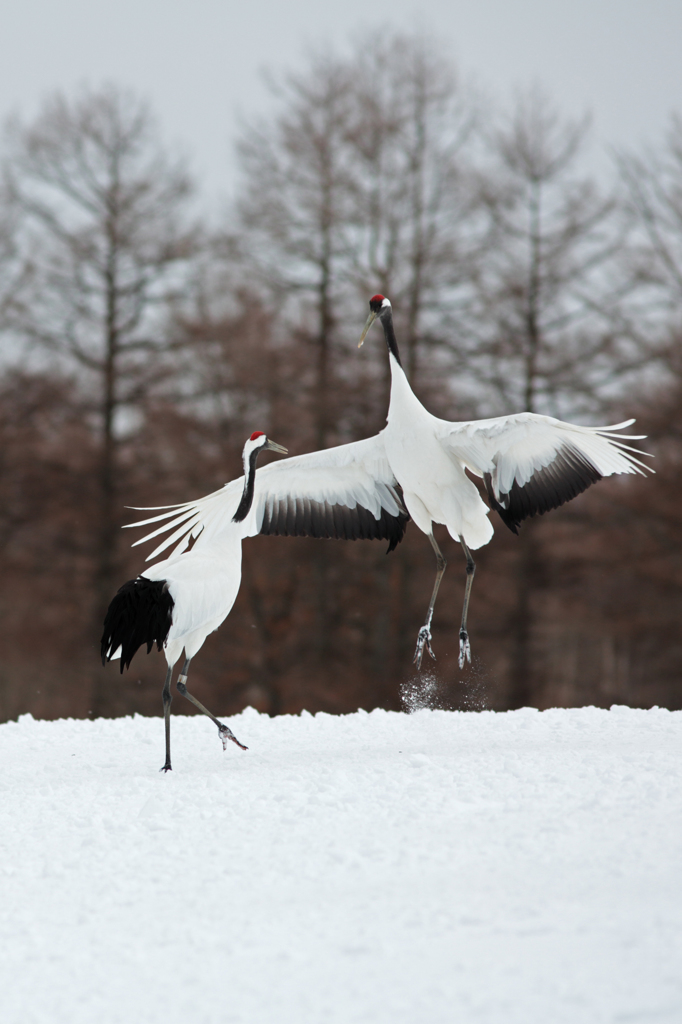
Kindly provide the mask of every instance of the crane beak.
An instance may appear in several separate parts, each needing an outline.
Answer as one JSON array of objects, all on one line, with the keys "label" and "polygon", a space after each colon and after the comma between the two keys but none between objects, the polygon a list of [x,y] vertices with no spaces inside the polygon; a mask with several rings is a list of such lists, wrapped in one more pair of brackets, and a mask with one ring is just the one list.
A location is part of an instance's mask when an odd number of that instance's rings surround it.
[{"label": "crane beak", "polygon": [[358,348],[362,347],[366,336],[374,321],[377,315],[373,310],[368,317],[359,342],[358,344]]},{"label": "crane beak", "polygon": [[264,447],[265,449],[273,451],[281,454],[288,455],[288,449],[268,439]]}]

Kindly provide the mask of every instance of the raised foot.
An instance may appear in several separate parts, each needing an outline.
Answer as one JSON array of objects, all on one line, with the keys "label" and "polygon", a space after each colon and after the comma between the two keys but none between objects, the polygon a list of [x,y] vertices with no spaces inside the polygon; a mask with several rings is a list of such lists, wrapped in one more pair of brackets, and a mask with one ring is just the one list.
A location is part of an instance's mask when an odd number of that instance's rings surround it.
[{"label": "raised foot", "polygon": [[433,660],[437,659],[431,648],[431,640],[432,636],[429,627],[424,624],[419,631],[415,653],[413,661],[419,671],[421,667],[424,649],[426,649]]},{"label": "raised foot", "polygon": [[459,638],[459,667],[461,670],[464,666],[465,660],[471,663],[471,650],[470,643],[467,631],[461,627]]},{"label": "raised foot", "polygon": [[227,750],[227,741],[230,740],[243,750],[247,750],[249,748],[239,742],[232,732],[227,726],[220,724],[218,728],[220,737],[223,745],[223,749]]}]

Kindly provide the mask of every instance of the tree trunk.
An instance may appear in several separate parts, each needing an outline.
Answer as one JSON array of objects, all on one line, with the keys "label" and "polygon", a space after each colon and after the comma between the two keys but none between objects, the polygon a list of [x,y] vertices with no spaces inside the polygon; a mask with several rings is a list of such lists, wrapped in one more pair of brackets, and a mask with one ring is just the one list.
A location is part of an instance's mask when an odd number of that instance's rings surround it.
[{"label": "tree trunk", "polygon": [[[520,531],[517,576],[516,603],[511,623],[512,641],[508,694],[508,705],[511,709],[530,705],[534,695],[532,642],[533,636],[533,599],[539,554],[535,533],[535,524],[531,519],[523,524]],[[539,184],[533,181],[529,201],[529,235],[530,255],[527,286],[525,383],[524,396],[525,412],[535,412],[538,367],[537,363],[541,340],[539,317],[541,284],[540,273],[542,256],[541,245],[541,193]]]},{"label": "tree trunk", "polygon": [[510,623],[511,639],[511,652],[507,699],[507,708],[512,709],[533,705],[537,687],[534,675],[533,656],[533,598],[537,579],[539,552],[536,535],[536,524],[531,520],[525,522],[521,528],[516,575],[517,582],[515,604]]},{"label": "tree trunk", "polygon": [[[110,239],[110,250],[105,276],[106,297],[105,332],[105,356],[103,366],[103,377],[101,447],[99,481],[99,528],[96,533],[95,570],[95,601],[94,614],[95,637],[99,639],[103,620],[108,606],[118,586],[125,582],[117,580],[117,549],[119,537],[119,516],[116,480],[116,459],[115,416],[117,405],[118,309],[115,239]],[[93,717],[111,716],[116,713],[116,704],[109,678],[105,678],[101,670],[95,670],[91,709]]]}]

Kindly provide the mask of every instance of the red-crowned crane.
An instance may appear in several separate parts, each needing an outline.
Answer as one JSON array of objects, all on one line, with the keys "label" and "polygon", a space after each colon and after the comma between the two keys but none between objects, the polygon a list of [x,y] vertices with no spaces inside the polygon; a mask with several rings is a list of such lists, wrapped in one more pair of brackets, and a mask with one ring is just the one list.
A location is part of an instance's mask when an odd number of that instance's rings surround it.
[{"label": "red-crowned crane", "polygon": [[437,559],[437,573],[425,623],[419,631],[414,661],[420,667],[425,646],[433,658],[430,630],[435,602],[446,564],[432,531],[432,523],[444,524],[453,538],[461,543],[465,556],[467,577],[460,631],[459,666],[472,659],[467,628],[467,614],[475,568],[471,551],[488,543],[494,533],[487,508],[475,484],[466,476],[466,469],[483,480],[491,507],[498,512],[504,523],[516,534],[523,519],[559,507],[605,476],[619,473],[643,473],[648,468],[636,456],[643,453],[623,442],[643,438],[614,433],[632,425],[633,419],[612,426],[592,427],[573,425],[551,417],[526,412],[492,419],[455,423],[432,416],[414,395],[402,367],[393,324],[391,302],[379,293],[370,299],[370,312],[359,343],[360,348],[375,318],[381,321],[389,355],[391,386],[387,425],[381,433],[387,462],[401,488],[406,509],[417,526],[428,536]]},{"label": "red-crowned crane", "polygon": [[[445,524],[451,536],[461,543],[467,562],[467,578],[460,631],[459,665],[472,658],[466,624],[475,564],[471,552],[489,542],[493,534],[489,510],[465,470],[483,479],[490,503],[514,534],[525,518],[557,508],[603,477],[618,473],[643,473],[647,468],[636,456],[642,453],[623,442],[642,438],[615,433],[632,424],[633,420],[607,427],[585,427],[530,413],[469,422],[451,422],[432,416],[413,394],[401,365],[389,299],[377,294],[370,301],[370,313],[360,340],[361,346],[375,318],[381,320],[388,349],[392,380],[387,425],[379,434],[365,440],[276,462],[259,471],[254,502],[253,533],[354,539],[377,537],[389,539],[389,552],[400,542],[410,516],[429,538],[437,559],[437,572],[425,622],[419,631],[414,660],[420,669],[425,647],[432,657],[431,625],[436,598],[446,563],[432,532],[432,523]],[[238,481],[234,481],[221,490],[196,501],[180,505],[142,524],[167,521],[137,544],[174,529],[152,554],[151,559],[177,541],[179,551],[193,538],[195,551],[221,533],[229,519]]]},{"label": "red-crowned crane", "polygon": [[[177,681],[178,690],[217,725],[224,749],[228,739],[242,747],[232,732],[188,692],[186,684],[191,658],[199,651],[209,633],[217,629],[232,609],[241,581],[241,540],[260,533],[324,538],[389,540],[389,552],[402,540],[408,518],[378,437],[323,451],[274,462],[256,472],[256,459],[263,449],[287,454],[287,450],[269,440],[263,432],[254,432],[243,449],[244,476],[229,483],[216,493],[129,526],[135,527],[166,521],[135,544],[140,544],[171,529],[175,531],[148,556],[149,561],[176,543],[173,553],[121,587],[108,608],[101,643],[102,663],[120,656],[122,672],[142,644],[164,650],[168,667],[163,692],[167,760],[161,770],[170,771],[170,714],[172,670],[184,650],[185,661]],[[196,541],[190,550],[185,550],[190,537]]]},{"label": "red-crowned crane", "polygon": [[263,432],[254,432],[243,448],[244,480],[240,501],[236,503],[230,526],[201,550],[176,553],[145,570],[141,575],[123,585],[110,603],[105,619],[101,645],[102,663],[120,656],[120,671],[128,667],[136,651],[145,643],[149,654],[155,642],[158,650],[164,650],[168,668],[162,694],[165,722],[166,759],[162,771],[171,770],[170,733],[171,682],[174,667],[184,649],[185,661],[177,681],[177,690],[216,724],[225,750],[228,739],[244,749],[229,728],[221,722],[186,689],[190,662],[202,646],[207,636],[219,627],[232,609],[241,583],[241,542],[250,532],[250,511],[252,506],[258,454],[266,449],[287,455],[287,449],[269,440]]}]

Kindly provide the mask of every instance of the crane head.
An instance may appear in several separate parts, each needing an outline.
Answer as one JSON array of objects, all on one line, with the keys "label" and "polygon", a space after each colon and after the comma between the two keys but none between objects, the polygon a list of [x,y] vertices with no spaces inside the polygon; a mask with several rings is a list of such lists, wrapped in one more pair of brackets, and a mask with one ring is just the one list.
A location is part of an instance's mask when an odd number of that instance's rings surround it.
[{"label": "crane head", "polygon": [[370,307],[370,313],[365,324],[360,340],[358,344],[358,348],[362,347],[366,336],[375,319],[382,316],[384,312],[391,310],[391,303],[387,298],[380,294],[376,294],[371,298],[369,303]]},{"label": "crane head", "polygon": [[265,433],[261,431],[255,431],[246,442],[244,449],[244,457],[247,458],[253,451],[270,450],[284,455],[288,454],[288,450],[284,447],[268,439]]},{"label": "crane head", "polygon": [[270,450],[284,455],[288,454],[288,450],[282,446],[270,441],[264,432],[255,430],[246,442],[243,451],[244,479],[244,490],[239,504],[235,513],[232,518],[233,523],[244,522],[253,504],[257,458],[262,450]]}]

